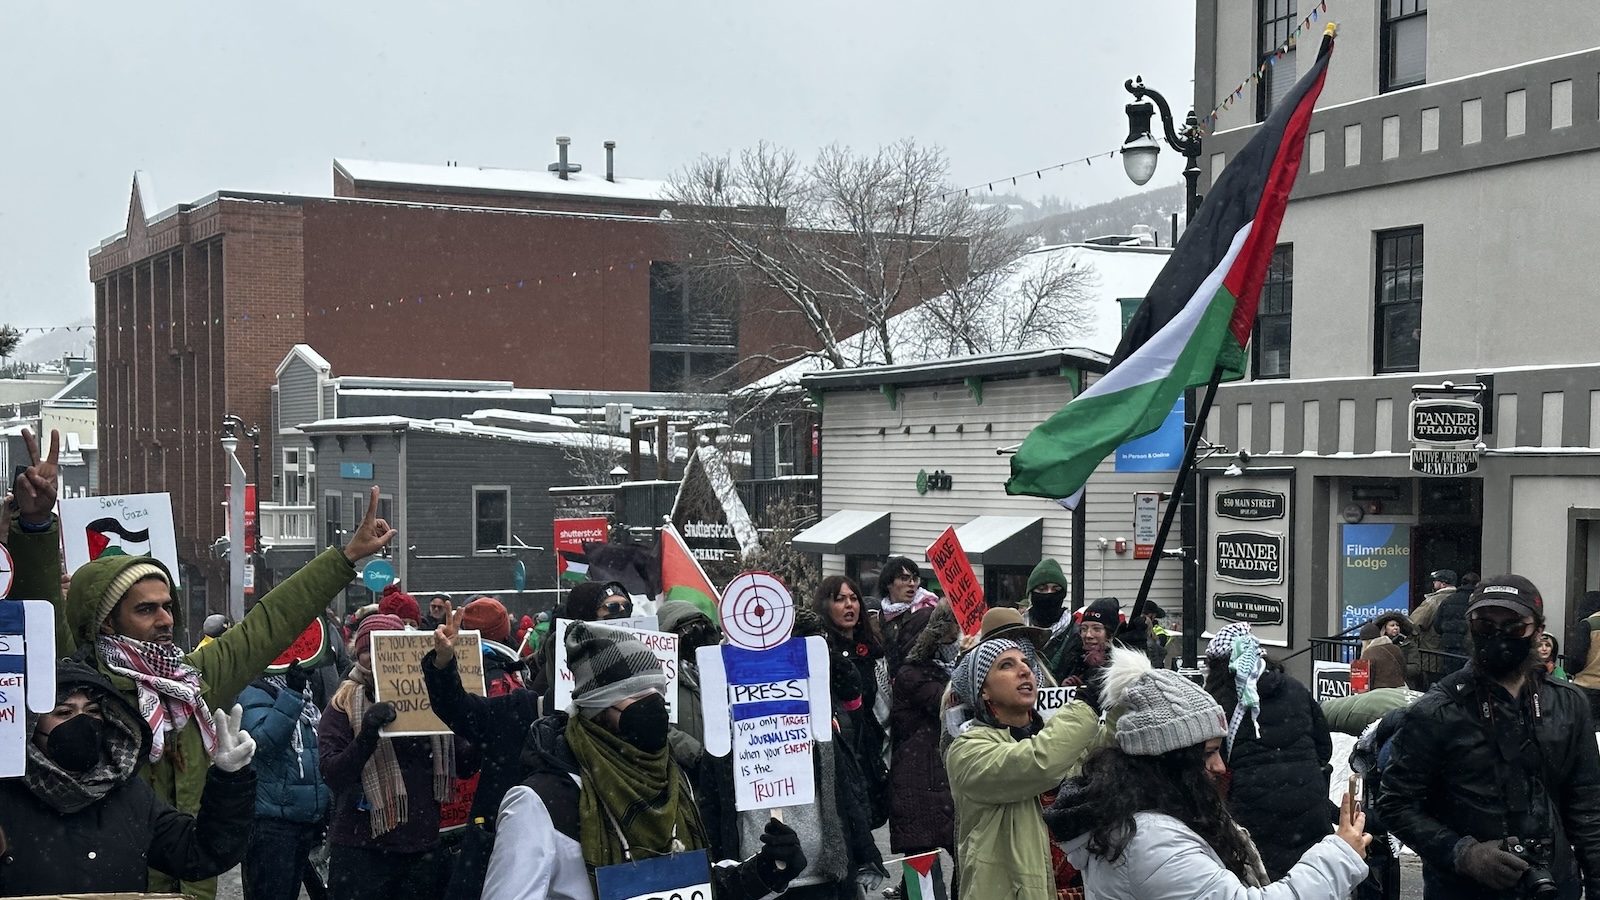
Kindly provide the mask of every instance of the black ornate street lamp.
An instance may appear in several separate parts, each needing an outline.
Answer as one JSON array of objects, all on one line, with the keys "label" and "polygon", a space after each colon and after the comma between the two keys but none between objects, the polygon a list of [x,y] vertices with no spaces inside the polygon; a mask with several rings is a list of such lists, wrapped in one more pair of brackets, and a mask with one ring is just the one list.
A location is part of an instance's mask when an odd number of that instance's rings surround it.
[{"label": "black ornate street lamp", "polygon": [[1200,174],[1199,161],[1202,151],[1202,138],[1198,120],[1193,109],[1189,111],[1182,132],[1176,131],[1170,105],[1160,93],[1145,86],[1141,77],[1125,82],[1125,89],[1134,96],[1136,102],[1127,104],[1125,108],[1129,124],[1128,136],[1120,150],[1126,174],[1137,185],[1145,185],[1154,175],[1160,148],[1152,129],[1154,110],[1149,102],[1142,102],[1147,97],[1154,101],[1160,112],[1165,141],[1173,150],[1186,157],[1187,165],[1183,173],[1186,181],[1186,223],[1193,220],[1202,200],[1197,188]]}]

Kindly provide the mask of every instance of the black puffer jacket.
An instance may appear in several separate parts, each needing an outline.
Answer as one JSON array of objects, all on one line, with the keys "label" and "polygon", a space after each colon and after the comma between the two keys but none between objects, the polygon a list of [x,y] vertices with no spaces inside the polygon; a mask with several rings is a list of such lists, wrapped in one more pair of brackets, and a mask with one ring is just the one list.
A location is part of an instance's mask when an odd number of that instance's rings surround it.
[{"label": "black puffer jacket", "polygon": [[[1250,833],[1273,880],[1282,879],[1306,851],[1332,831],[1333,809],[1329,799],[1328,767],[1332,756],[1332,743],[1326,719],[1306,688],[1281,670],[1269,670],[1257,681],[1261,705],[1258,737],[1247,713],[1239,728],[1228,761],[1231,772],[1229,807],[1235,819]],[[1236,703],[1223,703],[1230,718]]]},{"label": "black puffer jacket", "polygon": [[104,793],[81,807],[87,796],[53,795],[33,773],[49,763],[30,748],[29,777],[0,781],[0,828],[10,844],[0,859],[0,897],[39,895],[145,892],[151,868],[186,881],[200,881],[226,871],[241,862],[254,816],[256,777],[251,766],[230,774],[213,767],[208,771],[197,817],[181,813],[161,801],[138,773],[150,747],[149,729],[131,707],[99,672],[66,660],[57,667],[58,694],[80,687],[99,697],[105,727],[101,762],[78,782],[99,782]]},{"label": "black puffer jacket", "polygon": [[1470,602],[1471,592],[1466,589],[1457,589],[1455,593],[1442,599],[1432,626],[1439,636],[1439,649],[1441,653],[1454,654],[1440,659],[1439,670],[1446,674],[1458,671],[1471,651],[1468,623],[1467,608]]},{"label": "black puffer jacket", "polygon": [[[1600,885],[1600,764],[1588,704],[1581,691],[1565,682],[1532,678],[1517,700],[1468,665],[1443,679],[1412,706],[1391,745],[1377,804],[1388,829],[1423,858],[1427,881],[1444,896],[1472,900],[1500,897],[1456,875],[1453,862],[1456,845],[1464,837],[1497,842],[1519,824],[1509,822],[1504,777],[1527,779],[1532,771],[1542,771],[1550,790],[1533,788],[1533,819],[1550,823],[1555,836],[1555,864],[1550,868],[1559,883],[1574,883],[1581,873],[1591,893]],[[1479,717],[1479,703],[1489,702],[1496,734],[1510,734],[1532,761],[1541,756],[1544,764],[1514,767],[1503,761]],[[1536,721],[1530,714],[1535,691],[1541,715]],[[1537,755],[1528,738],[1537,736]]]}]

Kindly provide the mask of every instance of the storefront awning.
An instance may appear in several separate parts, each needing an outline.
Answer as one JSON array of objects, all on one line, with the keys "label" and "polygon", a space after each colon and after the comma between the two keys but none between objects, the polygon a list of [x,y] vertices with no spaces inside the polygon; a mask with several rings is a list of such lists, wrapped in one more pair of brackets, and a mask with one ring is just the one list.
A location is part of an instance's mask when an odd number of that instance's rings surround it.
[{"label": "storefront awning", "polygon": [[790,545],[803,552],[845,555],[887,556],[889,552],[890,530],[890,512],[885,510],[840,510],[793,537]]},{"label": "storefront awning", "polygon": [[992,516],[981,516],[956,527],[956,535],[970,562],[978,565],[1035,566],[1042,557],[1042,517]]}]

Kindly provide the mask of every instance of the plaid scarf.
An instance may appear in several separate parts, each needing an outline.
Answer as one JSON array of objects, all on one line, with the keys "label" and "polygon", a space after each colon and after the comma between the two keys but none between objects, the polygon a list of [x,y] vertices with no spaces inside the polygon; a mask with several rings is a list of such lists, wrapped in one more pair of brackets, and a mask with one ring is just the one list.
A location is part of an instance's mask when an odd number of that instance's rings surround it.
[{"label": "plaid scarf", "polygon": [[215,728],[202,699],[200,671],[184,661],[185,652],[174,644],[139,641],[122,635],[100,634],[97,639],[97,649],[101,658],[112,672],[131,679],[136,683],[139,713],[152,731],[151,764],[162,758],[168,733],[180,733],[192,719],[199,729],[204,747],[208,755],[214,754],[217,744]]},{"label": "plaid scarf", "polygon": [[[362,768],[361,777],[363,795],[371,806],[369,817],[372,836],[377,838],[409,820],[409,797],[391,738],[380,738],[377,747]],[[353,735],[360,735],[365,712],[371,704],[372,672],[358,663],[351,670],[347,680],[335,694],[332,705],[348,715]],[[432,735],[433,798],[437,803],[455,800],[453,780],[455,757],[453,735]]]},{"label": "plaid scarf", "polygon": [[63,815],[75,813],[98,801],[127,780],[142,764],[138,757],[142,742],[131,721],[114,714],[107,714],[104,719],[105,734],[102,742],[100,758],[88,772],[77,774],[67,772],[54,763],[31,739],[26,746],[27,761],[24,781],[30,792]]}]

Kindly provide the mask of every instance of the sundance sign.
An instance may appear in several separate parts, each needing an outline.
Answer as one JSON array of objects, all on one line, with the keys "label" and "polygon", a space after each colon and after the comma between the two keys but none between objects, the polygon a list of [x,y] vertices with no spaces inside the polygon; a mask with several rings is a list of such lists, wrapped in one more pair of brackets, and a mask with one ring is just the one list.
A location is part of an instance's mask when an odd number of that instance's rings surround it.
[{"label": "sundance sign", "polygon": [[1283,558],[1284,536],[1280,534],[1244,531],[1222,532],[1217,535],[1214,571],[1218,578],[1241,584],[1278,584],[1284,581]]}]

